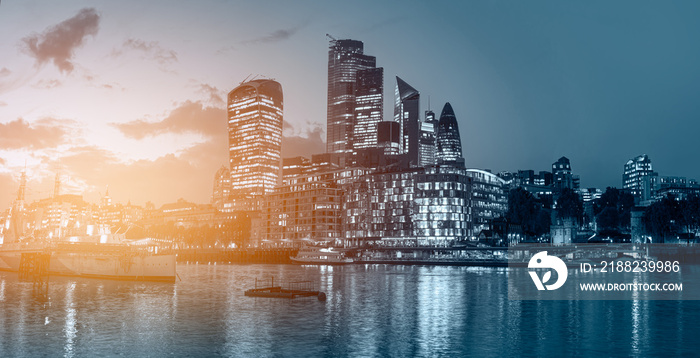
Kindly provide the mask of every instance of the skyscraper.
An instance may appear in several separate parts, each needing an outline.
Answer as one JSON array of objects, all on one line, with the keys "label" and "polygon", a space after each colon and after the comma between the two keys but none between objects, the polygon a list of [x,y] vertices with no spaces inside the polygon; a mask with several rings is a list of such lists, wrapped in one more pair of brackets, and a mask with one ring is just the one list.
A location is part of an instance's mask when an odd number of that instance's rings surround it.
[{"label": "skyscraper", "polygon": [[655,174],[653,170],[650,158],[645,153],[629,160],[624,164],[623,180],[622,185],[623,189],[628,189],[635,198],[642,201],[650,199],[652,195],[652,178]]},{"label": "skyscraper", "polygon": [[419,142],[420,150],[420,166],[436,165],[436,145],[435,141],[436,137],[437,121],[434,112],[430,110],[425,112],[425,121],[421,123],[420,138]]},{"label": "skyscraper", "polygon": [[363,54],[363,45],[361,41],[345,39],[341,40],[331,39],[328,56],[328,82],[327,113],[327,152],[333,154],[335,161],[344,165],[346,155],[352,151],[352,139],[356,105],[357,71],[376,68],[376,58]]},{"label": "skyscraper", "polygon": [[460,166],[464,166],[464,160],[462,156],[462,151],[461,140],[457,121],[453,110],[449,102],[447,102],[443,109],[438,123],[436,139],[437,149],[436,155],[438,164],[448,164]]},{"label": "skyscraper", "polygon": [[229,151],[231,178],[231,195],[236,197],[259,196],[272,192],[278,181],[280,173],[281,144],[283,120],[283,95],[281,86],[277,81],[266,79],[259,79],[242,83],[228,94],[228,117]]},{"label": "skyscraper", "polygon": [[394,120],[399,123],[401,136],[399,144],[401,152],[409,165],[420,166],[419,153],[420,121],[419,112],[419,105],[420,95],[418,91],[397,76],[396,79],[394,116]]},{"label": "skyscraper", "polygon": [[355,157],[359,151],[368,148],[376,148],[378,145],[378,123],[382,121],[383,115],[383,68],[373,68],[358,71],[356,76],[355,103],[355,115],[352,130],[352,153]]}]

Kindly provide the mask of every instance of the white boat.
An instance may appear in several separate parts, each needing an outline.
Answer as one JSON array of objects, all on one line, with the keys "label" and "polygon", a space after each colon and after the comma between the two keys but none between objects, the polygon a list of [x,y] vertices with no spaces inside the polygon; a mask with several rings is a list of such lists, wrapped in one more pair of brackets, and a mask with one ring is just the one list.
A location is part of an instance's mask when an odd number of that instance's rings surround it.
[{"label": "white boat", "polygon": [[303,246],[299,251],[295,257],[289,257],[294,263],[303,264],[322,264],[327,265],[346,264],[353,263],[353,259],[345,257],[344,253],[332,250],[334,248],[307,246]]},{"label": "white boat", "polygon": [[155,246],[150,246],[124,240],[123,235],[106,235],[75,237],[55,242],[50,242],[35,240],[28,242],[16,242],[0,245],[0,270],[19,271],[23,253],[39,253],[50,254],[49,265],[49,275],[75,276],[93,278],[138,281],[152,281],[175,282],[176,272],[176,258],[174,254],[157,254]]}]

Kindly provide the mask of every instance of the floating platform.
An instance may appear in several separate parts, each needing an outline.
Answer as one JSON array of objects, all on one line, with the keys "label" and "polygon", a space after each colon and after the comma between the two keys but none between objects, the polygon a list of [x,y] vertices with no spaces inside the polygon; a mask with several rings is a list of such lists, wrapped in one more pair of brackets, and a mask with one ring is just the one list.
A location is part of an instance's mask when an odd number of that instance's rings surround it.
[{"label": "floating platform", "polygon": [[274,277],[271,281],[270,286],[258,288],[258,281],[256,278],[256,288],[245,290],[244,295],[250,297],[282,298],[288,299],[292,299],[300,297],[317,297],[319,301],[325,301],[326,297],[325,293],[313,289],[311,281],[298,281],[289,283],[289,288],[283,288],[280,286],[274,286]]}]

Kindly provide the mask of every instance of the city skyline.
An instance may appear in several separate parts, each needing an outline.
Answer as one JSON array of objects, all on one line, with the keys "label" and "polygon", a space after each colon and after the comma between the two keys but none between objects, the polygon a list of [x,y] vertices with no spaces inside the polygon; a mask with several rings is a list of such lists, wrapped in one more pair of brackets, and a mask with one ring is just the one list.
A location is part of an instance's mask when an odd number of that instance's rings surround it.
[{"label": "city skyline", "polygon": [[[622,166],[629,158],[648,153],[659,173],[698,178],[700,169],[684,166],[693,144],[698,109],[693,97],[699,52],[692,44],[698,25],[691,19],[697,4],[664,5],[645,3],[605,5],[605,11],[596,11],[597,6],[548,3],[499,5],[474,3],[458,5],[410,3],[400,8],[374,7],[375,13],[339,12],[337,3],[313,8],[307,3],[272,14],[268,23],[245,27],[264,11],[259,5],[177,4],[162,12],[165,3],[138,4],[139,16],[133,16],[134,6],[121,7],[107,2],[74,2],[62,5],[5,2],[0,5],[0,27],[6,35],[0,43],[3,58],[0,69],[0,203],[6,208],[19,187],[19,174],[27,161],[29,201],[50,196],[56,172],[65,180],[64,190],[97,201],[108,185],[116,202],[173,202],[178,198],[207,203],[212,191],[211,176],[227,161],[225,95],[252,73],[275,78],[285,89],[283,156],[320,154],[325,149],[327,41],[325,34],[364,41],[365,52],[374,55],[388,78],[401,77],[421,92],[421,116],[430,96],[432,104],[452,103],[459,124],[467,167],[493,170],[544,169],[561,155],[571,159],[573,172],[581,177],[581,187],[621,186]],[[385,118],[391,118],[393,93],[394,82],[384,83]],[[422,56],[411,56],[417,45],[421,45]],[[395,41],[398,33],[415,41]],[[230,16],[237,21],[212,21]]]}]

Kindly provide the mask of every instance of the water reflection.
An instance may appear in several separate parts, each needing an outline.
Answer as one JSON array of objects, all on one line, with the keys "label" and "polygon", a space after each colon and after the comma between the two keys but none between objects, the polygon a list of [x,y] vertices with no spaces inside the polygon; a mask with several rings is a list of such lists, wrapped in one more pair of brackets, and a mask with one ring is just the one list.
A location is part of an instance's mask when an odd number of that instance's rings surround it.
[{"label": "water reflection", "polygon": [[[94,356],[106,353],[128,356],[392,356],[539,356],[557,352],[565,356],[617,355],[626,356],[693,355],[697,348],[695,329],[700,318],[699,302],[654,301],[508,301],[506,270],[488,268],[357,265],[338,267],[268,265],[186,265],[178,268],[182,281],[172,284],[105,281],[71,278],[51,278],[47,302],[34,299],[31,283],[18,282],[16,274],[0,272],[0,299],[3,309],[0,319],[0,356]],[[244,297],[242,291],[253,286],[255,279],[272,276],[279,283],[308,279],[316,283],[319,290],[328,293],[326,303],[311,299],[280,300]]]}]

